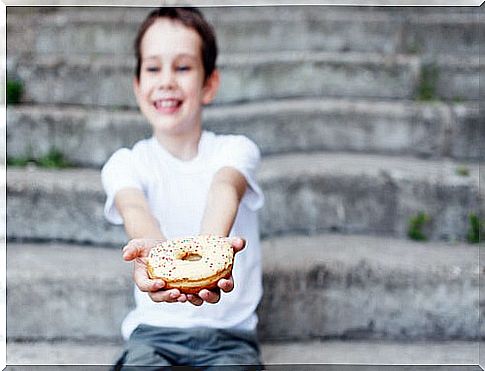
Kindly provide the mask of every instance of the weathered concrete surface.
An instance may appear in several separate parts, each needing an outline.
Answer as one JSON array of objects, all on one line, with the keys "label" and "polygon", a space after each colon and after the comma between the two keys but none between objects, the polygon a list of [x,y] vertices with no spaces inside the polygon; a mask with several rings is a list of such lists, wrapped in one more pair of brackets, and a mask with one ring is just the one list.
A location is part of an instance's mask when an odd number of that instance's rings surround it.
[{"label": "weathered concrete surface", "polygon": [[[302,338],[302,333],[309,337],[330,336],[341,336],[351,339],[380,337],[383,333],[387,337],[401,339],[409,338],[413,339],[427,337],[432,333],[431,339],[462,338],[461,331],[474,333],[478,332],[478,247],[467,245],[448,245],[443,243],[421,244],[400,240],[359,236],[324,235],[316,238],[294,237],[267,240],[264,246],[265,261],[265,295],[261,307],[261,330],[268,339]],[[469,275],[466,283],[461,279],[462,275]]]},{"label": "weathered concrete surface", "polygon": [[[260,308],[260,334],[262,339],[304,339],[317,338],[434,340],[457,339],[477,339],[479,333],[478,320],[479,307],[477,246],[439,243],[422,244],[393,239],[361,236],[323,235],[315,237],[294,237],[274,239],[263,242],[264,296]],[[131,297],[130,264],[122,262],[120,250],[70,245],[17,244],[9,243],[7,250],[7,334],[10,340],[71,339],[91,339],[120,340],[119,327],[124,316],[133,305]]]},{"label": "weathered concrete surface", "polygon": [[115,338],[120,336],[120,324],[130,307],[134,306],[132,295],[131,266],[122,260],[120,250],[64,245],[31,245],[23,246],[9,243],[7,249],[7,336],[15,338],[38,338],[87,339],[91,337],[106,338]]},{"label": "weathered concrete surface", "polygon": [[485,142],[485,136],[484,113],[483,108],[476,107],[469,109],[462,105],[457,105],[452,108],[453,112],[453,126],[449,147],[451,157],[461,156],[459,158],[482,159],[485,155],[485,151],[483,145]]},{"label": "weathered concrete surface", "polygon": [[[478,54],[478,38],[485,32],[479,28],[478,11],[465,13],[460,9],[435,8],[433,13],[418,11],[407,8],[380,8],[294,6],[290,7],[238,7],[204,8],[203,12],[214,26],[222,54],[230,52],[244,52],[251,53],[263,51],[294,50],[351,51],[393,53],[446,54]],[[7,20],[8,55],[56,53],[61,54],[112,54],[131,57],[133,40],[138,27],[149,10],[141,8],[98,8],[94,11],[83,8],[51,9],[34,8],[29,12],[19,8],[9,8]]]},{"label": "weathered concrete surface", "polygon": [[[478,212],[478,177],[477,168],[473,166],[469,167],[470,173],[465,177],[457,175],[457,164],[447,161],[417,160],[406,158],[319,153],[321,154],[296,154],[266,158],[259,177],[266,191],[266,203],[261,217],[263,235],[271,235],[293,231],[309,233],[321,230],[351,233],[390,234],[401,237],[406,237],[410,217],[422,211],[428,214],[432,220],[424,230],[431,239],[452,239],[463,237],[467,226],[467,215],[472,212]],[[283,204],[285,212],[280,212]]]},{"label": "weathered concrete surface", "polygon": [[[413,367],[386,367],[386,370],[392,370],[397,371],[406,369],[416,371],[422,367],[426,370],[431,369],[430,365],[463,364],[477,364],[478,342],[409,342],[405,343],[387,342],[373,342],[353,341],[349,342],[329,341],[322,342],[295,343],[285,344],[273,344],[267,343],[263,345],[263,357],[268,364],[313,363],[327,363],[363,365],[367,364],[398,365],[413,364]],[[342,367],[327,370],[331,371],[345,371],[356,370],[369,371],[382,369],[375,366],[354,366],[346,370]],[[447,370],[466,370],[463,366],[455,366]],[[426,368],[417,365],[428,365]],[[446,370],[446,365],[442,370]],[[298,360],[297,362],[291,360]]]},{"label": "weathered concrete surface", "polygon": [[[447,239],[465,239],[469,228],[468,217],[470,213],[478,213],[478,165],[467,164],[468,176],[457,175],[461,164],[448,160],[420,160],[409,158],[333,153],[279,155],[263,159],[259,179],[267,201],[261,212],[261,231],[264,236],[293,233],[312,233],[334,231],[349,233],[388,235],[406,238],[410,218],[421,212],[427,213],[431,219],[422,231],[432,240]],[[121,228],[109,225],[103,217],[103,207],[105,199],[98,170],[43,170],[36,168],[18,169],[12,168],[7,171],[7,237],[11,239],[57,239],[100,244],[119,244],[126,240]]]},{"label": "weathered concrete surface", "polygon": [[424,70],[430,66],[436,68],[437,78],[435,92],[436,97],[452,100],[479,100],[479,88],[480,74],[483,73],[484,67],[481,61],[477,52],[473,57],[465,58],[459,61],[456,57],[446,56],[437,59],[437,61],[425,62],[421,65]]},{"label": "weathered concrete surface", "polygon": [[[221,86],[216,99],[216,103],[224,103],[264,99],[310,96],[360,97],[373,98],[414,98],[419,83],[420,63],[418,57],[401,55],[384,55],[370,53],[284,52],[263,52],[255,54],[244,53],[221,56],[219,68],[221,72]],[[107,57],[78,56],[60,57],[46,54],[35,59],[27,58],[19,59],[12,67],[25,86],[24,101],[47,104],[78,104],[102,106],[135,107],[132,85],[134,62],[130,60]],[[455,74],[467,77],[460,88],[466,91],[466,84],[474,82],[472,78],[478,74],[478,69],[474,71],[467,68],[462,72],[458,66],[453,76],[441,75],[444,82],[453,78]],[[443,85],[443,93],[437,91],[437,97],[448,96],[448,88]],[[478,99],[472,94],[459,95],[464,99]],[[467,61],[465,57],[459,57],[461,62]]]},{"label": "weathered concrete surface", "polygon": [[[313,363],[318,364],[318,370],[327,371],[350,371],[342,366],[323,365],[328,363],[347,364],[371,364],[375,366],[353,366],[352,370],[367,371],[381,370],[375,364],[397,365],[414,364],[412,371],[420,370],[427,371],[434,370],[431,365],[445,364],[454,365],[477,364],[479,342],[405,342],[345,341],[323,341],[319,342],[263,343],[261,347],[263,360],[270,370],[276,369],[289,371],[291,366],[295,370],[296,364],[305,364],[305,370],[310,370]],[[122,345],[106,343],[90,344],[71,342],[7,343],[7,363],[16,365],[29,364],[94,364],[105,365],[114,362],[122,351]],[[436,369],[440,371],[472,371],[473,368],[462,366],[444,366]],[[402,366],[394,370],[412,370]],[[393,366],[387,366],[386,370],[393,370]],[[417,366],[419,364],[428,366]]]},{"label": "weathered concrete surface", "polygon": [[101,187],[100,175],[98,171],[84,170],[53,171],[41,172],[28,170],[19,172],[7,169],[7,238],[29,238],[49,240],[63,240],[81,242],[120,244],[127,240],[122,227],[110,225],[104,218],[103,207],[106,197]]},{"label": "weathered concrete surface", "polygon": [[[246,135],[256,142],[264,155],[288,152],[313,151],[342,151],[396,155],[408,155],[437,158],[444,156],[466,160],[480,160],[480,143],[485,140],[485,129],[479,127],[478,108],[476,104],[458,104],[398,102],[327,99],[300,99],[254,103],[224,107],[209,107],[204,114],[204,128],[218,133]],[[136,141],[151,135],[150,126],[139,112],[131,111],[43,106],[12,106],[7,109],[7,132],[8,158],[40,158],[54,148],[62,152],[67,160],[74,165],[100,168],[114,151],[122,147],[130,148]]]},{"label": "weathered concrete surface", "polygon": [[113,111],[101,109],[55,107],[23,106],[15,106],[7,109],[7,128],[8,158],[31,158],[38,159],[54,148],[63,153],[65,159],[73,165],[100,168],[117,149],[124,147],[132,147],[135,142],[151,135],[151,130],[148,124],[141,114],[135,111]]},{"label": "weathered concrete surface", "polygon": [[[277,53],[237,54],[222,56],[219,67],[222,75],[220,90],[215,100],[218,104],[254,100],[299,97],[307,96],[413,99],[417,96],[422,77],[421,70],[430,63],[438,70],[433,94],[436,99],[478,100],[479,56],[448,56],[436,62],[423,61],[415,56],[365,53],[293,52],[279,52]],[[35,59],[27,58],[9,62],[25,88],[23,102],[45,104],[79,104],[101,106],[136,107],[132,89],[132,81],[134,62],[110,57],[94,57],[76,56],[62,57],[45,55]]]}]

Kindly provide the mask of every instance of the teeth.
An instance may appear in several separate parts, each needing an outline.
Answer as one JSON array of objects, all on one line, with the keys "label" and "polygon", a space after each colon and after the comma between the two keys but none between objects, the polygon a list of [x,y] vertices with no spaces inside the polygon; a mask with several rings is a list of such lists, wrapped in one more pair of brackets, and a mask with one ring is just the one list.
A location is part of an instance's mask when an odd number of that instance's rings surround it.
[{"label": "teeth", "polygon": [[177,100],[159,100],[161,101],[157,101],[156,104],[157,107],[165,108],[169,108],[177,106],[178,102]]}]

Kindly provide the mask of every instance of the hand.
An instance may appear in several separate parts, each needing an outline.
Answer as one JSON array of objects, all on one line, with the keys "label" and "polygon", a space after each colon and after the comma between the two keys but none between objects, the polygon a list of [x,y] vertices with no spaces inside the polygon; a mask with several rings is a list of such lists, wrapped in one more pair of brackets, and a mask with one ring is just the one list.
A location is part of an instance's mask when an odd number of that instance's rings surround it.
[{"label": "hand", "polygon": [[[194,305],[199,306],[205,302],[215,304],[220,300],[220,294],[221,290],[226,293],[232,291],[234,287],[234,283],[232,275],[226,279],[220,279],[217,284],[217,288],[210,290],[205,289],[201,290],[198,294],[187,294],[186,297],[188,301]],[[243,238],[235,237],[230,239],[235,253],[241,252],[240,251],[245,248],[246,242]]]},{"label": "hand", "polygon": [[147,292],[151,299],[156,302],[183,302],[187,301],[187,297],[185,294],[181,294],[178,289],[172,289],[162,290],[166,283],[160,279],[152,279],[148,276],[147,267],[147,262],[149,253],[152,248],[164,240],[150,239],[133,239],[123,248],[122,252],[124,261],[134,261],[133,272],[133,279],[138,288],[143,292]]},{"label": "hand", "polygon": [[[197,294],[187,294],[182,293],[177,289],[170,289],[164,290],[165,282],[160,279],[152,279],[148,276],[147,269],[147,258],[151,249],[157,244],[164,241],[155,239],[135,239],[130,241],[123,249],[123,259],[126,261],[134,261],[133,279],[138,288],[143,292],[147,292],[150,298],[155,302],[184,302],[188,301],[194,305],[198,306],[202,305],[204,301],[210,303],[217,303],[220,299],[220,291],[227,292],[233,291],[234,283],[232,275],[226,279],[220,279],[217,284],[218,288],[210,290],[204,289]],[[233,250],[237,253],[244,249],[246,242],[243,238],[231,238]]]}]

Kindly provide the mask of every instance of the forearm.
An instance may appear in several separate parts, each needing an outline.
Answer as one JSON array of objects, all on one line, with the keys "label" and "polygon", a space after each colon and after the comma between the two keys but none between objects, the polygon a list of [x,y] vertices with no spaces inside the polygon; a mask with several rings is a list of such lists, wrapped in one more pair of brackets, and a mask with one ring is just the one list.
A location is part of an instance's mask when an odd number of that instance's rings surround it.
[{"label": "forearm", "polygon": [[124,227],[126,232],[130,239],[141,238],[166,239],[161,232],[157,221],[152,215],[142,208],[134,206],[126,208],[123,213]]},{"label": "forearm", "polygon": [[165,239],[161,231],[157,220],[152,214],[149,206],[142,192],[136,189],[127,188],[118,192],[115,198],[115,203],[118,210],[123,219],[125,231],[130,239],[140,238]]},{"label": "forearm", "polygon": [[240,202],[246,189],[246,182],[243,176],[235,170],[231,169],[224,169],[216,175],[211,185],[208,196],[207,202],[202,221],[200,234],[212,234],[222,236],[228,236],[234,223],[238,210]]},{"label": "forearm", "polygon": [[236,191],[231,187],[226,184],[219,184],[211,186],[204,215],[201,226],[201,234],[212,234],[222,236],[228,236],[232,227],[238,210],[239,202]]}]

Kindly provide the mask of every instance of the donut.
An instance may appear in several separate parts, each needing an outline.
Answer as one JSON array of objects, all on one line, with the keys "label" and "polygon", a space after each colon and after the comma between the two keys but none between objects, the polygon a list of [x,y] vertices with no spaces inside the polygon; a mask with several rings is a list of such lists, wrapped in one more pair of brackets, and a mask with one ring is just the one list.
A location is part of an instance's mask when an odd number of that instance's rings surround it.
[{"label": "donut", "polygon": [[168,289],[173,288],[179,289],[181,293],[195,294],[204,289],[211,289],[217,287],[217,283],[219,279],[229,277],[232,271],[234,256],[234,252],[230,240],[226,237],[221,237],[210,235],[173,239],[165,241],[153,247],[148,255],[147,269],[149,277],[153,279],[162,279],[165,283],[164,288]]}]

